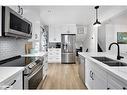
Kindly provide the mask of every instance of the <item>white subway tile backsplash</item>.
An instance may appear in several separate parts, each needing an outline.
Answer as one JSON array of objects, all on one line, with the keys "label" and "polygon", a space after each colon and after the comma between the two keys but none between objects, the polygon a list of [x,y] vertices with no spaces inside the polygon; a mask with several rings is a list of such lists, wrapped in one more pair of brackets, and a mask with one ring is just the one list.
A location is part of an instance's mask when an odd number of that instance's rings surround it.
[{"label": "white subway tile backsplash", "polygon": [[26,54],[25,53],[25,43],[28,41],[24,39],[19,39],[7,37],[0,37],[0,60],[1,60],[12,57],[18,55]]}]

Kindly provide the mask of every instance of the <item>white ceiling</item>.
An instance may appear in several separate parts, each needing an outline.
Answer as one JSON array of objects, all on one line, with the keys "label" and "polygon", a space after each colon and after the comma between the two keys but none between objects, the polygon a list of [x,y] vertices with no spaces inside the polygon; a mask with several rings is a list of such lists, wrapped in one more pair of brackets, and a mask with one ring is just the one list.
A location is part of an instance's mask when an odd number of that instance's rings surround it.
[{"label": "white ceiling", "polygon": [[41,7],[41,15],[40,13],[41,17],[41,21],[46,24],[85,24],[89,23],[90,19],[93,18],[94,14],[93,6],[43,6],[45,7]]},{"label": "white ceiling", "polygon": [[112,18],[106,21],[105,23],[110,24],[120,24],[127,25],[127,10],[124,11]]},{"label": "white ceiling", "polygon": [[[88,25],[89,23],[93,23],[95,20],[95,11],[94,6],[41,6],[40,8],[40,12],[41,22],[44,24],[81,24]],[[109,18],[117,14],[126,9],[127,9],[127,7],[125,6],[101,6],[99,9],[99,19],[100,21],[104,21]]]}]

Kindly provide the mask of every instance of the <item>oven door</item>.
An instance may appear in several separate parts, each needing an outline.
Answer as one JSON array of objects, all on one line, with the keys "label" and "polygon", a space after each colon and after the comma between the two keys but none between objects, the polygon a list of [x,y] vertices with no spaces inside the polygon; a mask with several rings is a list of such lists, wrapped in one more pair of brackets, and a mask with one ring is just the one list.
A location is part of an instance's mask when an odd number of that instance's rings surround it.
[{"label": "oven door", "polygon": [[33,72],[28,78],[28,89],[36,89],[42,80],[43,78],[43,66],[41,66]]}]

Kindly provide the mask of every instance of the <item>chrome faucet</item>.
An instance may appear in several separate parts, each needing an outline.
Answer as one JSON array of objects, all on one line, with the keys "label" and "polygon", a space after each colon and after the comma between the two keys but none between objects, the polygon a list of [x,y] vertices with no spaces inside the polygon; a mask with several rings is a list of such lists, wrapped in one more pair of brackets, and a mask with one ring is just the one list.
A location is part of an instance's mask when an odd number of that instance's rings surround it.
[{"label": "chrome faucet", "polygon": [[110,50],[112,45],[114,44],[117,45],[118,48],[116,49],[118,49],[117,54],[117,60],[121,60],[120,59],[125,57],[120,56],[120,48],[118,43],[111,43],[109,47],[109,51]]}]

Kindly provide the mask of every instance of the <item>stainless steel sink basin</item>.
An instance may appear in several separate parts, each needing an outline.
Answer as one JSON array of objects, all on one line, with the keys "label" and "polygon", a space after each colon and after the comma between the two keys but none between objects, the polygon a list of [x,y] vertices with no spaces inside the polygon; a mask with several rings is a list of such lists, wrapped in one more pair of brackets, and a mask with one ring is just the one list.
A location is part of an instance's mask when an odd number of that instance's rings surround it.
[{"label": "stainless steel sink basin", "polygon": [[99,61],[104,63],[105,64],[109,66],[127,66],[127,64],[125,63],[114,60],[107,57],[91,57]]}]

